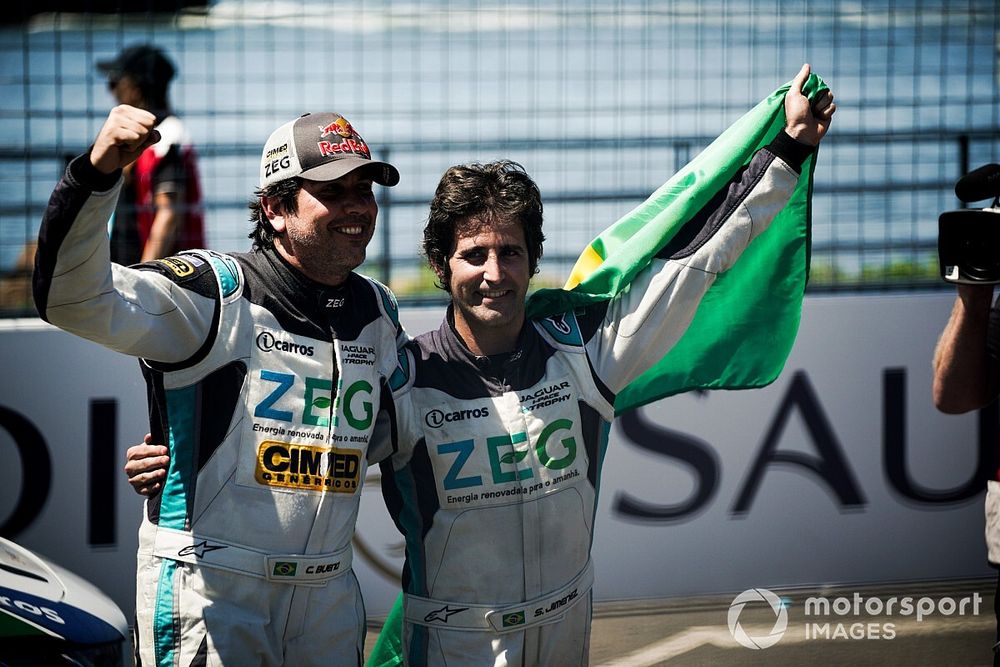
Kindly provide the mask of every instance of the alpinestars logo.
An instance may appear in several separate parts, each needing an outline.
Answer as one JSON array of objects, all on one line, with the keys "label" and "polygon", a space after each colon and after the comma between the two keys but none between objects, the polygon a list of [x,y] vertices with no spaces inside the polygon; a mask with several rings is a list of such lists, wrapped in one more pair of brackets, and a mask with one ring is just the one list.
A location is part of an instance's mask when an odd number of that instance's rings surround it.
[{"label": "alpinestars logo", "polygon": [[555,330],[565,335],[572,333],[572,328],[565,322],[565,314],[559,314],[546,318],[553,326]]},{"label": "alpinestars logo", "polygon": [[[753,649],[765,649],[777,643],[783,636],[786,630],[788,621],[787,610],[779,597],[768,589],[747,589],[739,595],[731,603],[728,614],[728,624],[730,632],[736,641],[745,647]],[[746,604],[753,602],[766,602],[775,614],[775,620],[770,632],[757,636],[750,636],[742,627],[739,620],[742,612]]]},{"label": "alpinestars logo", "polygon": [[185,547],[178,552],[178,556],[181,557],[194,554],[199,559],[204,557],[206,553],[217,550],[227,548],[223,545],[209,545],[206,540],[202,540],[201,542]]},{"label": "alpinestars logo", "polygon": [[432,611],[425,616],[424,621],[428,623],[437,621],[440,622],[447,623],[450,616],[467,610],[469,608],[451,608],[448,604],[446,606],[440,609]]}]

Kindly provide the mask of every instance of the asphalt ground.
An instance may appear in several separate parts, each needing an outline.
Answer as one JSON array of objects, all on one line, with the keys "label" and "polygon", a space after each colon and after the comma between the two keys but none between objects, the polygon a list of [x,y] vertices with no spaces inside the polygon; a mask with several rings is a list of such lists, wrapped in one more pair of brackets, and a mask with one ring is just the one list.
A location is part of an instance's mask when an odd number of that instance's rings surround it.
[{"label": "asphalt ground", "polygon": [[[877,586],[846,586],[785,590],[773,589],[785,610],[786,622],[784,633],[777,632],[780,616],[762,595],[749,593],[750,599],[734,612],[735,628],[747,644],[762,646],[773,641],[767,648],[749,648],[738,643],[730,629],[730,609],[737,595],[596,603],[591,644],[591,667],[639,667],[700,665],[906,665],[953,666],[991,665],[996,621],[993,610],[995,579],[980,579],[974,580],[896,584]],[[369,623],[368,650],[382,627],[378,620]]]}]

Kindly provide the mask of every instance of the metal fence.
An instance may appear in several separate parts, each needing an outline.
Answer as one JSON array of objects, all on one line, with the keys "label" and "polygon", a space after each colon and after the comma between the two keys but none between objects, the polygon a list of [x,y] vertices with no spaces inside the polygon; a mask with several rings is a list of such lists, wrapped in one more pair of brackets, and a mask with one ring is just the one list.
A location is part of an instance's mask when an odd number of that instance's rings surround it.
[{"label": "metal fence", "polygon": [[959,206],[952,187],[964,171],[1000,159],[1000,13],[995,0],[835,0],[825,3],[783,0],[661,2],[529,1],[520,4],[416,0],[409,3],[223,0],[206,4],[164,0],[137,7],[107,2],[21,2],[0,29],[0,300],[8,316],[32,312],[20,266],[66,158],[86,150],[114,102],[95,63],[136,42],[153,42],[165,50],[179,68],[170,99],[198,145],[210,247],[224,251],[248,248],[246,205],[256,182],[260,147],[271,130],[306,111],[334,110],[350,118],[381,158],[391,160],[403,174],[399,187],[382,190],[379,229],[363,270],[387,281],[403,300],[436,296],[417,250],[427,205],[440,174],[451,164],[508,157],[521,162],[536,179],[545,198],[547,243],[538,284],[560,284],[584,243],[655,189],[750,107],[793,76],[802,62],[809,62],[837,94],[839,111],[821,151],[815,177],[811,290],[943,288],[936,267],[937,216]]}]

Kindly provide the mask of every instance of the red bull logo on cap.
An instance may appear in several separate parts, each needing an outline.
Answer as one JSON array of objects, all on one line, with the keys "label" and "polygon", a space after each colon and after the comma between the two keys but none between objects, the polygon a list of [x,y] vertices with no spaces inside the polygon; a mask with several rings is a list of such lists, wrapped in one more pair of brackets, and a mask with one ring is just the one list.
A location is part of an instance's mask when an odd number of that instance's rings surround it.
[{"label": "red bull logo on cap", "polygon": [[316,143],[322,157],[327,157],[348,154],[354,154],[371,160],[370,149],[353,127],[350,122],[341,116],[336,116],[335,120],[326,125],[318,126],[320,133],[320,139],[333,135],[334,141],[320,141]]},{"label": "red bull logo on cap", "polygon": [[351,138],[356,136],[357,134],[349,122],[344,117],[338,117],[336,120],[325,126],[319,126],[320,137],[324,138],[331,134],[335,133],[344,138]]},{"label": "red bull logo on cap", "polygon": [[352,139],[347,139],[338,143],[334,143],[327,141],[321,141],[317,143],[320,152],[323,157],[340,154],[351,153],[370,159],[370,150],[365,142]]}]

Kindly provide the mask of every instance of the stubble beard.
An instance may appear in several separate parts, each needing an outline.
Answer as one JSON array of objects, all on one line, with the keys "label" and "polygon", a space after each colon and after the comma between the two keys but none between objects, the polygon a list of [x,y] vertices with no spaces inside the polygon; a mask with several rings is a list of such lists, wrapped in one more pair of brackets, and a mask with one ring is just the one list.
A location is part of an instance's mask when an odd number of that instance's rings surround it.
[{"label": "stubble beard", "polygon": [[289,240],[293,245],[297,259],[305,271],[312,279],[325,284],[338,284],[344,281],[350,273],[363,263],[366,258],[367,243],[372,239],[367,238],[364,244],[350,242],[346,239],[337,239],[338,232],[334,231],[313,232],[308,234],[301,234],[289,231]]}]

